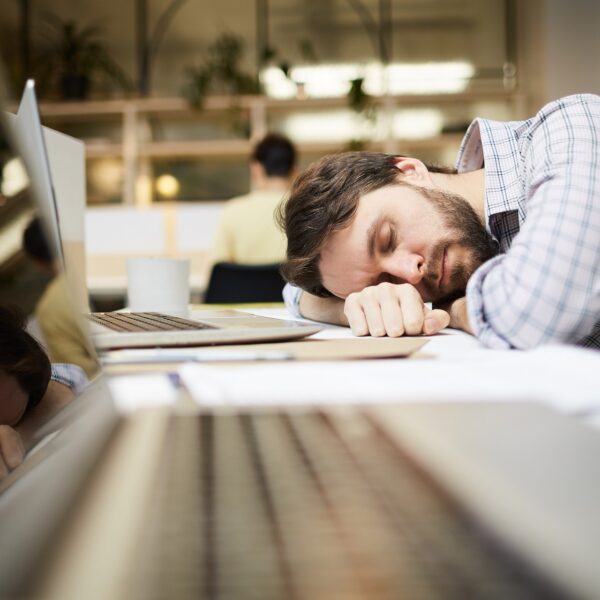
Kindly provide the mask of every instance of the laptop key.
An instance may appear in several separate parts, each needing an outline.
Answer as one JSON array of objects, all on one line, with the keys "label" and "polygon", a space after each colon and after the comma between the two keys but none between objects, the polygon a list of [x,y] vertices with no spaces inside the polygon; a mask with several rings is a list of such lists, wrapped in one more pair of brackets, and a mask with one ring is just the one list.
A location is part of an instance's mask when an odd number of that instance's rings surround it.
[{"label": "laptop key", "polygon": [[216,327],[202,322],[190,320],[170,315],[152,312],[134,312],[130,313],[114,312],[107,312],[103,313],[93,313],[88,316],[91,321],[115,331],[131,332],[152,331],[172,331],[195,330],[216,329]]}]

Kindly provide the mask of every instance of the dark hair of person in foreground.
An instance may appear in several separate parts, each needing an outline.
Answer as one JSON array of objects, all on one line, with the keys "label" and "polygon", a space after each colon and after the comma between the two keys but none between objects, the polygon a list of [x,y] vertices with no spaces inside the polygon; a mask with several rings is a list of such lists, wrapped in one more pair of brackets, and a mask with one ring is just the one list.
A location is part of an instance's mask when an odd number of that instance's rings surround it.
[{"label": "dark hair of person in foreground", "polygon": [[37,405],[45,394],[51,375],[51,366],[48,357],[38,342],[28,333],[24,329],[22,319],[16,311],[0,306],[0,371],[14,378],[28,397],[27,412]]}]

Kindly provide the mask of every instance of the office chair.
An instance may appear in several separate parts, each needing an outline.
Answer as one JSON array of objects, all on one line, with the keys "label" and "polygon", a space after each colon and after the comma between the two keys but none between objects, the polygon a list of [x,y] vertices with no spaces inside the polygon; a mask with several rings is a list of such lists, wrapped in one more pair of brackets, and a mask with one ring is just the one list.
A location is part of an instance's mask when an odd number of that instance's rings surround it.
[{"label": "office chair", "polygon": [[204,302],[214,304],[262,302],[282,302],[282,291],[285,283],[279,271],[279,263],[271,264],[249,265],[226,262],[222,262],[214,264],[210,277]]}]

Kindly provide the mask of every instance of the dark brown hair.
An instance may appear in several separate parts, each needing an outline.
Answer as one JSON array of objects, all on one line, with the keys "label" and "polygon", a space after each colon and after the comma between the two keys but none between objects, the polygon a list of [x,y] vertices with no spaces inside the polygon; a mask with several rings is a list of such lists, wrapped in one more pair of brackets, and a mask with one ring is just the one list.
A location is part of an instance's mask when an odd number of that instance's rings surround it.
[{"label": "dark brown hair", "polygon": [[19,385],[28,397],[27,412],[37,405],[45,393],[51,376],[51,366],[48,357],[37,341],[23,329],[22,321],[17,313],[4,307],[0,307],[0,371],[16,379]]},{"label": "dark brown hair", "polygon": [[[283,277],[289,282],[317,296],[328,297],[332,295],[322,284],[319,266],[320,251],[327,238],[334,232],[342,229],[348,225],[355,214],[360,196],[389,185],[402,183],[396,163],[399,157],[382,153],[370,152],[349,152],[324,157],[313,163],[295,179],[288,200],[280,206],[277,218],[287,237],[287,260],[281,269]],[[427,166],[430,172],[456,173],[452,168]]]},{"label": "dark brown hair", "polygon": [[255,147],[250,158],[260,163],[263,167],[268,177],[289,177],[296,164],[297,158],[297,152],[292,142],[285,136],[275,133],[270,133],[265,136]]}]

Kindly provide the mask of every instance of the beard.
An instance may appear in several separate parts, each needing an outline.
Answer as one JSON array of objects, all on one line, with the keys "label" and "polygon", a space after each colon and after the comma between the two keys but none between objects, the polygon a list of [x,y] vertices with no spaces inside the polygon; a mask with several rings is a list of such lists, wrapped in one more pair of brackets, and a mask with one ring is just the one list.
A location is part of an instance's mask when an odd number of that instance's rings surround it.
[{"label": "beard", "polygon": [[[427,291],[430,301],[441,303],[448,302],[464,295],[469,278],[479,266],[499,253],[499,246],[495,240],[486,230],[473,208],[464,197],[445,191],[427,188],[415,188],[432,204],[441,218],[447,235],[434,245],[429,261],[431,265],[439,266],[440,271],[427,273],[423,280],[423,285]],[[468,257],[465,261],[453,265],[449,278],[448,284],[442,290],[438,285],[442,262],[446,251],[451,246],[457,246],[466,250]]]}]

